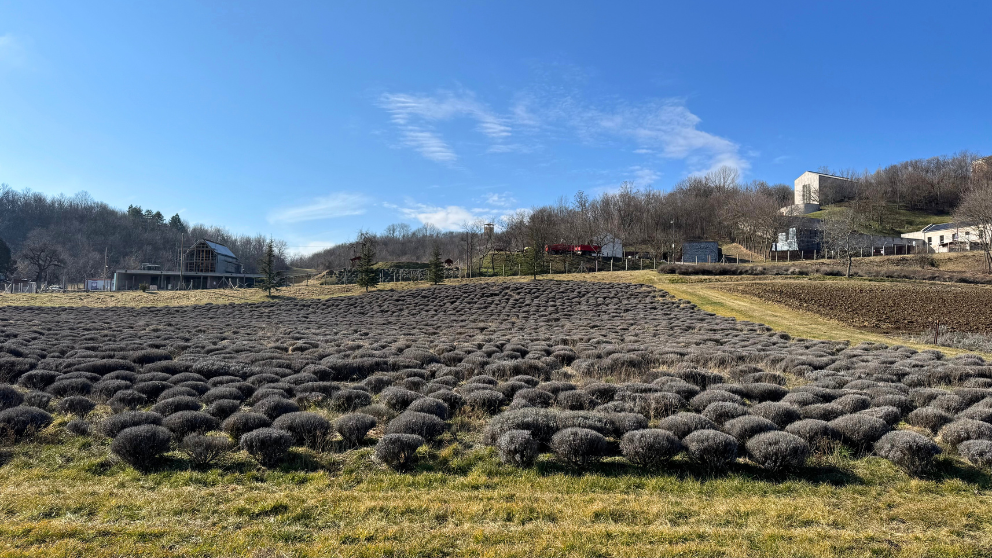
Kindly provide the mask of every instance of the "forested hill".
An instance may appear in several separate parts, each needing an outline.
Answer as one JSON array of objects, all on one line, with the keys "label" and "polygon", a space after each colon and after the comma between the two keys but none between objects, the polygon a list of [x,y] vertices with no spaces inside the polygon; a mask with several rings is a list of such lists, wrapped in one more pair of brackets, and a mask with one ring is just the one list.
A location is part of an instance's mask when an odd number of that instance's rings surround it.
[{"label": "forested hill", "polygon": [[[256,269],[268,238],[263,235],[250,236],[233,234],[223,228],[203,225],[191,225],[176,215],[168,219],[159,212],[135,207],[122,210],[94,200],[86,193],[49,197],[37,192],[18,191],[5,184],[0,186],[0,236],[18,262],[17,276],[35,279],[39,274],[38,266],[27,261],[34,256],[40,263],[53,262],[47,269],[40,270],[41,280],[49,282],[75,282],[103,275],[105,258],[110,271],[122,268],[136,268],[142,263],[160,264],[166,270],[177,269],[180,250],[200,238],[208,238],[226,245],[240,258],[249,273]],[[280,260],[284,265],[284,243],[277,243]]]}]

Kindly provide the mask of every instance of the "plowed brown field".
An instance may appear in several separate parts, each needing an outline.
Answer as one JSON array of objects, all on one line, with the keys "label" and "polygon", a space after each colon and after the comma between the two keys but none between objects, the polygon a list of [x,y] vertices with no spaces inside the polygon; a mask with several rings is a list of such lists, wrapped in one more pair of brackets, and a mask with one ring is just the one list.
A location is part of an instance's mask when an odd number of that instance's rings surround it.
[{"label": "plowed brown field", "polygon": [[810,312],[857,327],[885,333],[896,332],[919,332],[932,329],[936,321],[954,331],[991,333],[992,329],[992,288],[968,285],[950,285],[927,283],[878,282],[859,281],[841,282],[816,281],[769,281],[727,285],[725,289],[732,292],[753,296],[796,309]]}]

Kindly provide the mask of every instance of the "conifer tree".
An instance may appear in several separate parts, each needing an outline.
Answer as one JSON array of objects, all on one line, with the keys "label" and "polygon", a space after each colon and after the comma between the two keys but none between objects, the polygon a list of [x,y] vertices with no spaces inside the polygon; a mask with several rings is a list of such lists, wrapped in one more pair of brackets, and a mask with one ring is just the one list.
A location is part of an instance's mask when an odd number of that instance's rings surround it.
[{"label": "conifer tree", "polygon": [[376,252],[376,240],[374,235],[366,232],[361,232],[359,236],[360,254],[360,259],[358,265],[358,274],[357,283],[360,288],[365,288],[366,292],[371,288],[376,287],[379,282],[378,274],[374,268]]},{"label": "conifer tree", "polygon": [[283,279],[283,272],[276,270],[276,261],[273,242],[270,238],[266,246],[265,254],[259,264],[259,273],[264,276],[254,284],[259,288],[266,291],[267,296],[271,296],[272,290],[277,290]]},{"label": "conifer tree", "polygon": [[444,265],[441,259],[441,253],[440,248],[437,242],[434,242],[432,250],[432,255],[428,269],[428,279],[432,284],[436,285],[444,281]]}]

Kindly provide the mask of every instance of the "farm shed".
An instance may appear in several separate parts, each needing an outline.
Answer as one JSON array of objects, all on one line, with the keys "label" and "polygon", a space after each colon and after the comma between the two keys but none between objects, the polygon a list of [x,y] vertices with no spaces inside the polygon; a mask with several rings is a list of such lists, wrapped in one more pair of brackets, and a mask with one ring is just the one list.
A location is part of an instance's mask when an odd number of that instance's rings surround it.
[{"label": "farm shed", "polygon": [[180,271],[162,271],[160,265],[142,264],[140,269],[128,270],[116,270],[110,290],[136,290],[143,284],[158,290],[203,289],[234,287],[253,287],[255,283],[263,275],[243,273],[243,266],[235,255],[224,245],[204,239],[198,241],[184,254]]},{"label": "farm shed", "polygon": [[690,241],[682,243],[682,263],[718,263],[721,258],[721,251],[716,241]]}]

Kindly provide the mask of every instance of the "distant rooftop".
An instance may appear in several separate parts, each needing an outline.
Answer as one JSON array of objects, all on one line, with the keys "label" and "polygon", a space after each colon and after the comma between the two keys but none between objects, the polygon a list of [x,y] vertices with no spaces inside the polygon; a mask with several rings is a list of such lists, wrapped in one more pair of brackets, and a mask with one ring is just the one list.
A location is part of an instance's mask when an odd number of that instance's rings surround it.
[{"label": "distant rooftop", "polygon": [[825,176],[837,179],[846,180],[850,181],[850,179],[848,178],[843,177],[815,171],[809,171],[809,170],[805,172],[808,172],[814,174],[820,175],[821,176]]}]

